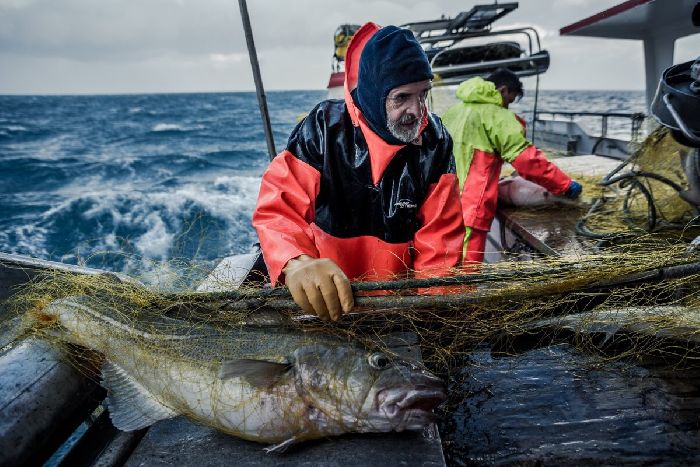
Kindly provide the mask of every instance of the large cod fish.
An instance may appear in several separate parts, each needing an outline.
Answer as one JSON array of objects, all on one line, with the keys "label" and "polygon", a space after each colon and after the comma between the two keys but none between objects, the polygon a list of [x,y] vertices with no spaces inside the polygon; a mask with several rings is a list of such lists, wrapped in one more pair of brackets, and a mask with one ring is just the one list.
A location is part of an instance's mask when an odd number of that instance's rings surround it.
[{"label": "large cod fish", "polygon": [[383,432],[421,429],[435,419],[432,410],[446,398],[442,381],[417,365],[379,353],[373,353],[354,343],[341,341],[318,333],[307,333],[282,327],[240,325],[226,330],[164,317],[151,317],[145,312],[121,311],[112,304],[81,296],[53,301],[43,311],[42,321],[50,320],[56,323],[50,332],[65,341],[92,349],[103,355],[102,384],[108,391],[107,405],[114,426],[125,431],[133,431],[181,414],[197,422],[245,439],[274,444],[266,450],[279,452],[300,441],[351,432]]}]

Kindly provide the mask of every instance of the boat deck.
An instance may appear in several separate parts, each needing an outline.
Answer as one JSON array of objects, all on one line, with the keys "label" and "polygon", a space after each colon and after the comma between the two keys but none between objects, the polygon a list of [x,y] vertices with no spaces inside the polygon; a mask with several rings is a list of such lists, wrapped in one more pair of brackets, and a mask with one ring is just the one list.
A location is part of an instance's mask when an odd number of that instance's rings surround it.
[{"label": "boat deck", "polygon": [[[539,254],[550,255],[562,255],[591,252],[597,241],[584,238],[576,234],[575,227],[581,216],[585,214],[589,206],[582,202],[579,206],[563,205],[552,205],[534,208],[499,207],[497,214],[489,234],[490,240],[487,245],[486,262],[495,262],[505,259],[501,252],[506,250],[519,252],[518,241],[526,252],[533,249]],[[593,155],[556,158],[554,162],[574,179],[583,176],[600,176],[601,179],[619,165],[620,161],[605,157]],[[503,169],[507,173],[509,169]]]},{"label": "boat deck", "polygon": [[[468,398],[456,401],[451,408],[452,417],[441,427],[448,465],[519,465],[523,464],[586,465],[697,465],[700,460],[700,416],[700,388],[697,362],[700,351],[696,327],[660,330],[640,319],[623,324],[614,318],[605,327],[598,315],[593,326],[585,326],[589,315],[585,313],[536,322],[523,330],[521,335],[509,335],[475,349],[462,364],[462,372],[451,381],[451,394],[470,394]],[[545,208],[500,208],[489,236],[487,261],[503,261],[502,246],[533,258],[539,255],[565,255],[594,252],[596,241],[583,239],[575,234],[576,223],[588,207],[549,206]],[[575,178],[577,174],[605,176],[620,162],[595,155],[555,159],[556,164]],[[577,347],[583,338],[597,343],[607,356],[639,347],[646,350],[632,359],[602,359]],[[675,313],[672,306],[645,307],[639,306],[623,310],[631,315]]]},{"label": "boat deck", "polygon": [[[132,433],[119,432],[111,424],[107,413],[98,408],[105,392],[63,362],[55,350],[38,341],[28,341],[0,354],[0,465],[23,465],[43,463],[52,455],[48,465],[374,465],[426,465],[502,463],[659,463],[697,463],[700,458],[698,407],[700,403],[697,369],[660,369],[633,361],[602,365],[599,360],[577,351],[566,339],[548,341],[553,326],[563,329],[564,323],[540,323],[515,344],[511,342],[507,353],[489,345],[476,349],[463,364],[463,380],[452,382],[455,394],[469,394],[458,403],[440,436],[434,426],[422,433],[351,435],[302,443],[282,455],[267,455],[261,444],[244,441],[192,423],[182,417],[157,423],[148,429]],[[565,254],[590,247],[573,234],[579,213],[569,207],[551,207],[541,212],[509,208],[500,210],[496,224],[505,226],[501,235],[508,242],[523,241],[539,254]],[[0,255],[0,301],[8,296],[13,286],[32,278],[34,267]],[[420,359],[420,350],[413,335],[395,336],[395,350],[405,356]],[[620,336],[644,336],[653,330],[616,326],[604,341],[613,342]],[[557,161],[558,165],[576,163],[587,171],[611,163],[593,158]],[[686,339],[682,344],[697,355],[700,344]],[[221,266],[228,273],[247,268],[228,262]],[[44,262],[34,265],[36,270],[53,266]],[[575,175],[575,168],[567,167],[567,171]]]}]

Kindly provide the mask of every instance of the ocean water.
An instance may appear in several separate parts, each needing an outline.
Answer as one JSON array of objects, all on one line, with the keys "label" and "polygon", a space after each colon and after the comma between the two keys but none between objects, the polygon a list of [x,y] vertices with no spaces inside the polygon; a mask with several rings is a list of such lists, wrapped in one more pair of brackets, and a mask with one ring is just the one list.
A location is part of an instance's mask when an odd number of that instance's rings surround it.
[{"label": "ocean water", "polygon": [[[625,113],[647,113],[645,98],[645,92],[639,91],[540,91],[537,104],[538,113],[548,111],[608,112]],[[631,121],[625,118],[611,117],[608,122],[608,136],[625,140],[629,140],[631,136]],[[526,90],[520,102],[512,104],[511,108],[527,120],[531,122],[535,90]],[[591,135],[600,136],[602,121],[600,117],[576,117],[574,120]],[[541,115],[540,118],[551,119],[550,115]],[[556,116],[562,119],[569,118],[562,116]]]},{"label": "ocean water", "polygon": [[[257,239],[250,223],[261,175],[269,159],[255,93],[221,93],[217,94],[180,94],[89,96],[0,96],[0,251],[73,264],[80,264],[142,276],[167,261],[213,263],[219,258],[250,251]],[[276,145],[282,149],[301,112],[309,109],[326,95],[322,91],[268,93],[269,107]]]},{"label": "ocean water", "polygon": [[[269,160],[255,93],[204,93],[200,94],[169,94],[77,96],[0,96],[0,251],[73,264],[81,264],[145,277],[168,261],[213,268],[218,258],[250,251],[257,240],[250,222],[258,192],[260,177]],[[540,94],[539,109],[643,111],[644,95],[640,92],[545,91]],[[325,91],[268,92],[268,102],[277,151],[282,149],[300,114],[307,111],[326,96]],[[514,109],[526,115],[532,104],[532,91]]]}]

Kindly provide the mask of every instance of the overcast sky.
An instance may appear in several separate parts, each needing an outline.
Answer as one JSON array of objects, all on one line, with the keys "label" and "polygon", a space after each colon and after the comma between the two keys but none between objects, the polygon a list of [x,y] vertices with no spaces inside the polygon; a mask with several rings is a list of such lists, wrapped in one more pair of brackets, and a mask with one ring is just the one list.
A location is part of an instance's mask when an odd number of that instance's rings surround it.
[{"label": "overcast sky", "polygon": [[[0,0],[0,94],[75,94],[254,90],[237,0]],[[247,0],[265,87],[270,90],[295,89],[325,89],[330,72],[333,34],[339,24],[372,21],[384,25],[439,18],[441,14],[453,16],[477,3],[491,3],[487,0],[471,2],[460,0],[427,1],[331,0]],[[551,52],[551,69],[541,78],[543,89],[643,89],[643,53],[641,42],[558,36],[559,28],[617,4],[623,0],[521,0],[519,9],[497,23],[498,27],[532,25],[541,33],[543,47]],[[700,56],[700,36],[696,35],[676,43],[676,63]]]}]

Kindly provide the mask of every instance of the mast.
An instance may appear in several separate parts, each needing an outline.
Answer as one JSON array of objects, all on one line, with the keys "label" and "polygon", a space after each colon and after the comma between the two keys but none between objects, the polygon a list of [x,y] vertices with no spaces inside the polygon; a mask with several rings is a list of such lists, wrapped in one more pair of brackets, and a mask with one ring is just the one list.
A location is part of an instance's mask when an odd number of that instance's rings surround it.
[{"label": "mast", "polygon": [[246,0],[239,0],[239,4],[247,45],[250,60],[255,84],[257,97],[265,134],[270,161],[276,156],[276,152],[265,94],[260,72],[250,21],[247,8]]}]

